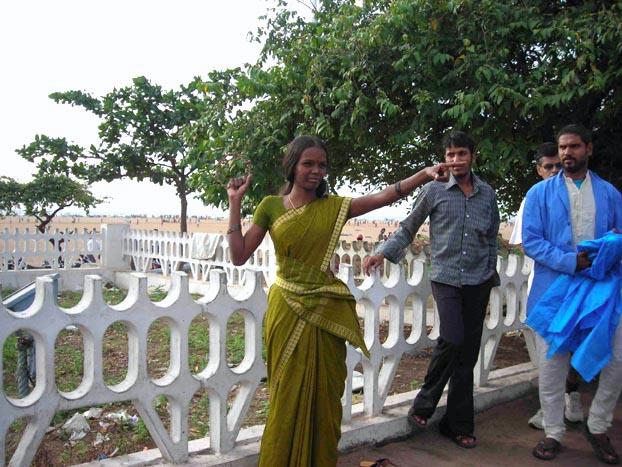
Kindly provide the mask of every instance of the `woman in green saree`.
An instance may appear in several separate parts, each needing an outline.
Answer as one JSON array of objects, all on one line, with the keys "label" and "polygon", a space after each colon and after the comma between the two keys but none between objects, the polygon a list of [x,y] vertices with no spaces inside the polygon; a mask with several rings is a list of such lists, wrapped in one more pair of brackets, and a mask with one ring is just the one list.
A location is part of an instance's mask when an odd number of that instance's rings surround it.
[{"label": "woman in green saree", "polygon": [[267,358],[270,410],[261,443],[259,466],[293,466],[333,466],[337,463],[342,413],[341,401],[346,379],[346,341],[368,354],[355,311],[355,301],[346,285],[334,276],[330,269],[330,261],[343,227],[347,220],[396,201],[427,181],[447,179],[449,165],[442,164],[426,168],[380,192],[353,199],[327,195],[327,185],[324,179],[328,168],[328,159],[325,145],[318,137],[300,136],[291,142],[283,161],[287,182],[281,196],[269,196],[263,199],[254,213],[253,223],[244,236],[241,232],[240,217],[241,200],[251,181],[250,175],[230,181],[227,187],[230,207],[228,237],[233,264],[243,265],[269,231],[274,244],[278,268],[276,281],[269,290],[264,336]]}]

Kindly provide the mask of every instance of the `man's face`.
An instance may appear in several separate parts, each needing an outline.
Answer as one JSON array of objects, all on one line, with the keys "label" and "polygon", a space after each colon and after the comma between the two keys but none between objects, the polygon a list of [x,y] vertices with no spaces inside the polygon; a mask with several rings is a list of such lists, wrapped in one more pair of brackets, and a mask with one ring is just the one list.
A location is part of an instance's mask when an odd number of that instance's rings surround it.
[{"label": "man's face", "polygon": [[580,172],[587,168],[588,160],[592,153],[592,143],[585,144],[578,135],[570,133],[561,135],[558,140],[558,153],[564,170],[570,174]]},{"label": "man's face", "polygon": [[450,147],[445,149],[445,162],[451,163],[454,162],[462,162],[466,164],[464,166],[454,167],[450,169],[450,172],[457,178],[463,177],[469,174],[475,157],[467,147]]},{"label": "man's face", "polygon": [[558,156],[545,156],[541,157],[537,166],[537,172],[540,177],[544,180],[548,178],[557,174],[561,169],[562,165]]}]

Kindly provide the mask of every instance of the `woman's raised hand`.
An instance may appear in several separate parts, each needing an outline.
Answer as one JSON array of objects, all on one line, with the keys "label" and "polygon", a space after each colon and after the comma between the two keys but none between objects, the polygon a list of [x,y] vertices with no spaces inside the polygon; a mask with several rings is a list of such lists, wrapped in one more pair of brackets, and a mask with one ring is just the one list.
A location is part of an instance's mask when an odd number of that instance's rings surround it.
[{"label": "woman's raised hand", "polygon": [[230,201],[234,199],[239,200],[243,197],[249,186],[252,178],[251,173],[243,177],[235,178],[231,179],[227,185],[227,194]]},{"label": "woman's raised hand", "polygon": [[449,180],[450,172],[450,168],[456,168],[465,166],[467,162],[451,162],[449,163],[440,163],[434,166],[425,168],[424,170],[426,173],[432,180],[442,182],[446,182]]}]

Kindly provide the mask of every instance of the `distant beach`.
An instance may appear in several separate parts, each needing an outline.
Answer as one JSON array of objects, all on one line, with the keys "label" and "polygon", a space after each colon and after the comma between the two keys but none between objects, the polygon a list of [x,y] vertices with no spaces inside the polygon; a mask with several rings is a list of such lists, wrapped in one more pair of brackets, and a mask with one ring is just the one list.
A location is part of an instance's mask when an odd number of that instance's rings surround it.
[{"label": "distant beach", "polygon": [[[147,216],[57,216],[50,225],[49,229],[67,230],[100,229],[100,224],[111,223],[122,223],[129,224],[131,229],[148,230],[154,230],[179,232],[180,226],[178,216],[151,217]],[[376,220],[352,219],[347,222],[340,238],[349,242],[357,240],[361,234],[364,241],[374,242],[378,240],[380,233],[383,228],[386,235],[395,231],[399,226],[399,220]],[[201,232],[225,234],[228,226],[228,220],[223,217],[218,218],[198,217],[188,217],[188,233]],[[10,216],[0,219],[0,229],[8,228],[11,232],[18,228],[21,232],[26,229],[35,230],[35,218],[26,216]],[[508,239],[511,233],[512,224],[502,224],[501,231],[503,238]],[[419,231],[420,235],[429,236],[427,223]],[[251,220],[246,218],[243,222],[243,230],[250,226]]]}]

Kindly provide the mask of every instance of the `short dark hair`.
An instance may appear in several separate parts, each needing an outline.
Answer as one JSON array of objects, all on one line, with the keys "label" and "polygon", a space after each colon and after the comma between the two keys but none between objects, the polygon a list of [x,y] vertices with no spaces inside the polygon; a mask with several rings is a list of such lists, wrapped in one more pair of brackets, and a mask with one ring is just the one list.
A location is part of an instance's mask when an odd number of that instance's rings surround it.
[{"label": "short dark hair", "polygon": [[445,135],[442,141],[443,147],[445,149],[452,147],[465,147],[469,149],[472,155],[474,154],[475,148],[475,143],[473,139],[464,132],[460,131],[452,131]]},{"label": "short dark hair", "polygon": [[[326,145],[319,137],[306,135],[302,135],[297,137],[289,143],[286,153],[282,161],[282,165],[287,182],[279,194],[286,195],[292,191],[295,172],[295,168],[302,154],[306,149],[314,147],[319,148],[325,152],[328,161],[328,153]],[[324,178],[316,190],[317,197],[322,198],[328,196],[328,184]]]},{"label": "short dark hair", "polygon": [[574,134],[580,137],[583,143],[587,145],[592,142],[592,136],[590,131],[586,129],[583,125],[579,124],[570,124],[565,126],[557,133],[556,140],[559,141],[560,136],[567,134]]},{"label": "short dark hair", "polygon": [[540,145],[537,150],[535,157],[535,161],[537,165],[542,165],[542,157],[554,157],[558,156],[558,148],[556,143],[552,142],[545,142]]}]

